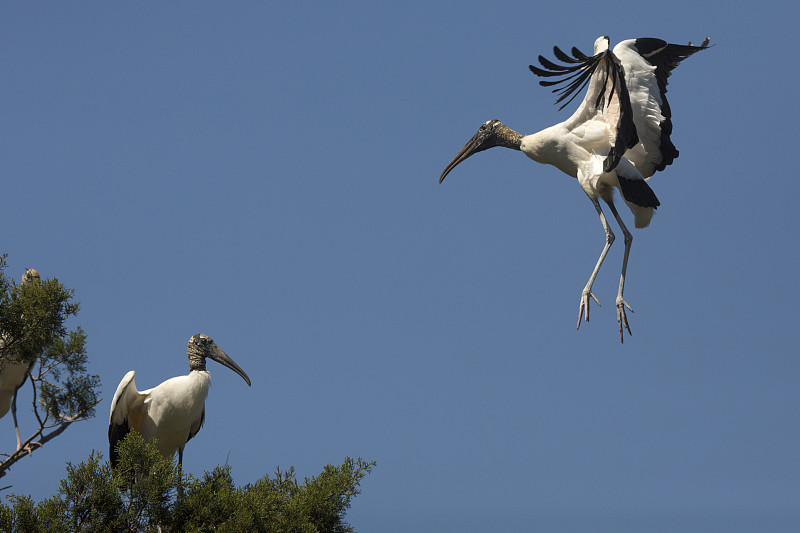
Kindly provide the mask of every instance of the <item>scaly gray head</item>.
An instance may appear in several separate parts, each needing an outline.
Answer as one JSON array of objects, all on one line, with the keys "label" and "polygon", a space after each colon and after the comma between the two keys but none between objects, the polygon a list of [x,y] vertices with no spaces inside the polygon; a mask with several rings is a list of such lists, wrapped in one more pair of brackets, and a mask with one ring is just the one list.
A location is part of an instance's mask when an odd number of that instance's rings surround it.
[{"label": "scaly gray head", "polygon": [[40,283],[40,276],[39,272],[35,269],[31,268],[26,268],[25,272],[22,277],[22,285],[26,285],[26,286]]},{"label": "scaly gray head", "polygon": [[511,129],[506,126],[498,120],[490,120],[481,125],[478,131],[456,155],[452,161],[447,165],[440,178],[439,183],[441,183],[450,171],[460,163],[474,154],[493,147],[498,146],[519,150],[522,135]]},{"label": "scaly gray head", "polygon": [[189,361],[190,370],[205,370],[205,360],[208,358],[213,360],[232,370],[238,374],[251,386],[250,379],[244,371],[221,349],[217,346],[211,338],[203,334],[196,334],[191,337],[188,343],[187,350]]}]

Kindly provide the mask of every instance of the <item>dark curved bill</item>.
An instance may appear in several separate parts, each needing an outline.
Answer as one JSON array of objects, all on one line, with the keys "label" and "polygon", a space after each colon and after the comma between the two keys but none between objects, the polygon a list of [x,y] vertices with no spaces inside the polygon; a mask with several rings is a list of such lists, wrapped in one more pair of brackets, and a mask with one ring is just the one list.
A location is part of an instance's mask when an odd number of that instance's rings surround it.
[{"label": "dark curved bill", "polygon": [[447,166],[440,177],[439,183],[441,183],[452,169],[472,155],[497,145],[498,141],[493,129],[486,129],[486,123],[465,145],[456,155],[452,161]]},{"label": "dark curved bill", "polygon": [[452,161],[446,167],[440,177],[439,181],[440,185],[450,171],[477,151],[474,149],[476,145],[475,138],[474,136],[456,155]]},{"label": "dark curved bill", "polygon": [[251,381],[245,372],[221,349],[215,344],[212,349],[208,357],[232,370],[241,376],[250,387],[251,385]]}]

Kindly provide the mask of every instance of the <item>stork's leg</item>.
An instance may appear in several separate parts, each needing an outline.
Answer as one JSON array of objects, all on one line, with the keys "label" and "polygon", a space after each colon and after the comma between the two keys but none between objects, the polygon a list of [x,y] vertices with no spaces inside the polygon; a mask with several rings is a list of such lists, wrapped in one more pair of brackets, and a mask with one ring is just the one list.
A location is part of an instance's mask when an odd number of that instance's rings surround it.
[{"label": "stork's leg", "polygon": [[[20,437],[16,413],[16,402],[18,391],[22,386],[18,387],[13,396],[11,406],[11,410],[14,423],[16,436],[17,440],[17,450],[21,449],[22,445]],[[41,442],[32,442],[24,447],[26,452],[30,455],[32,455],[32,451],[41,446]]]},{"label": "stork's leg", "polygon": [[21,440],[19,434],[18,424],[16,412],[16,403],[18,388],[14,394],[12,399],[11,408],[12,415],[15,428],[16,435],[17,441],[17,451],[22,447]]},{"label": "stork's leg", "polygon": [[607,202],[615,218],[623,232],[625,248],[618,294],[616,299],[617,315],[621,342],[624,342],[623,326],[631,336],[631,331],[628,322],[625,309],[626,307],[633,313],[633,309],[623,300],[623,295],[625,279],[629,254],[632,243],[633,237],[624,224],[612,201]]},{"label": "stork's leg", "polygon": [[179,462],[178,460],[179,472],[179,477],[177,489],[178,497],[180,499],[182,499],[184,494],[183,491],[182,463],[183,447],[180,447],[178,450]]},{"label": "stork's leg", "polygon": [[596,209],[603,227],[606,233],[606,242],[595,267],[587,283],[582,292],[579,310],[579,317],[576,329],[579,329],[581,321],[584,317],[587,323],[589,322],[589,315],[590,297],[600,306],[599,301],[591,291],[593,284],[601,266],[615,238],[614,234],[611,230],[597,199],[591,199]]}]

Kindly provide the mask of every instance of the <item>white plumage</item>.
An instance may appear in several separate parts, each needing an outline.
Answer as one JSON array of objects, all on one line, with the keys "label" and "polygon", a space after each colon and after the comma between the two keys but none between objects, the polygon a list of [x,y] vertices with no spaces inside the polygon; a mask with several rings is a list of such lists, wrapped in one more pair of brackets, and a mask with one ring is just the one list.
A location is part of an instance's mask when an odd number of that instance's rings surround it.
[{"label": "white plumage", "polygon": [[146,441],[157,437],[157,446],[163,455],[171,458],[177,451],[181,465],[183,450],[186,444],[202,427],[204,420],[204,407],[211,381],[210,373],[205,369],[205,358],[213,359],[236,372],[250,385],[250,379],[242,369],[206,335],[199,334],[191,337],[187,349],[190,367],[190,374],[169,379],[156,387],[142,391],[137,391],[134,371],[129,371],[119,384],[112,402],[109,421],[109,434],[110,454],[112,466],[119,462],[115,446],[132,430],[140,433]]},{"label": "white plumage", "polygon": [[555,46],[554,53],[563,64],[557,64],[539,55],[541,67],[529,66],[537,76],[559,78],[541,81],[540,85],[557,87],[552,91],[562,94],[556,104],[571,96],[562,108],[571,102],[583,88],[588,86],[585,97],[575,112],[565,121],[533,134],[523,136],[496,120],[487,121],[446,167],[440,178],[440,184],[450,171],[473,154],[497,146],[519,150],[536,162],[552,165],[576,179],[595,207],[606,234],[606,242],[596,265],[581,294],[578,327],[584,317],[588,323],[590,298],[600,304],[592,292],[593,283],[615,237],[597,200],[602,199],[609,207],[624,234],[625,246],[620,283],[616,302],[620,339],[624,340],[623,327],[630,331],[625,309],[632,310],[623,297],[625,277],[632,238],[613,204],[613,191],[617,188],[634,215],[636,228],[647,228],[660,202],[645,180],[674,161],[678,153],[670,138],[672,132],[671,111],[666,98],[667,78],[681,60],[708,47],[708,38],[699,46],[670,44],[659,39],[645,38],[625,40],[609,51],[609,38],[604,36],[595,40],[593,56],[587,56],[573,47],[571,57]]},{"label": "white plumage", "polygon": [[17,392],[24,382],[32,365],[23,363],[19,364],[10,363],[6,363],[0,372],[0,418],[7,414],[12,404],[12,400]]}]

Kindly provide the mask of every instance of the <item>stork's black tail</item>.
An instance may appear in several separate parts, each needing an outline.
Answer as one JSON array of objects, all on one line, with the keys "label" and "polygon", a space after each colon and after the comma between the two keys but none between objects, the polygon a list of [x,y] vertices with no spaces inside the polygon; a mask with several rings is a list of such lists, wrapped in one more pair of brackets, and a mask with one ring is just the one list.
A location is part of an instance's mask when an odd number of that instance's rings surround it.
[{"label": "stork's black tail", "polygon": [[641,179],[629,179],[621,175],[617,171],[617,176],[619,181],[621,192],[626,201],[641,207],[648,207],[657,208],[660,204],[654,192],[649,186],[645,180]]}]

